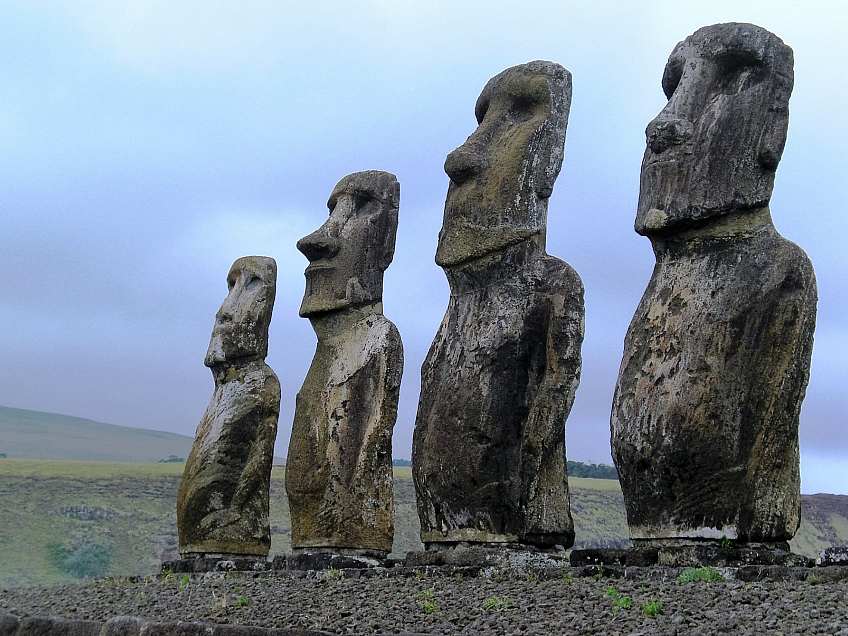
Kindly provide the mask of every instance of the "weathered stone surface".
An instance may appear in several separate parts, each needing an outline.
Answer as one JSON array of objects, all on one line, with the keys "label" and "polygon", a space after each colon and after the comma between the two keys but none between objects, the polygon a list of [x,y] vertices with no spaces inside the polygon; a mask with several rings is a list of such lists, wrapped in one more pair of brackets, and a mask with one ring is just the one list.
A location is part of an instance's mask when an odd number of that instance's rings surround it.
[{"label": "weathered stone surface", "polygon": [[812,568],[814,562],[811,558],[791,553],[786,545],[784,549],[777,549],[769,547],[737,547],[723,548],[715,545],[704,544],[662,547],[658,549],[658,565],[677,567],[700,567],[704,566],[721,567],[735,567],[753,565]]},{"label": "weathered stone surface", "polygon": [[330,553],[311,552],[298,554],[286,555],[284,565],[285,570],[324,571],[331,569],[357,569],[383,567],[387,565],[385,560],[361,555],[346,555]]},{"label": "weathered stone surface", "polygon": [[18,617],[11,615],[4,614],[0,616],[0,636],[15,636],[20,624],[20,620]]},{"label": "weathered stone surface", "polygon": [[337,184],[328,202],[330,217],[319,229],[298,242],[298,248],[311,261],[306,270],[306,289],[299,315],[309,318],[318,338],[316,353],[297,399],[286,468],[286,483],[292,522],[292,549],[296,551],[356,554],[384,557],[391,549],[394,530],[391,437],[396,418],[403,362],[402,342],[395,326],[382,313],[382,278],[393,257],[398,215],[400,187],[394,175],[376,170],[350,174]]},{"label": "weathered stone surface", "polygon": [[631,534],[637,545],[670,545],[691,540],[780,543],[794,536],[800,521],[798,424],[800,407],[807,385],[815,318],[816,288],[812,266],[803,251],[775,231],[768,206],[774,175],[785,141],[792,77],[792,52],[778,37],[752,24],[721,24],[701,29],[674,48],[662,81],[669,103],[648,126],[635,231],[650,238],[657,259],[652,277],[627,332],[611,417],[612,454],[619,473]]},{"label": "weathered stone surface", "polygon": [[85,620],[72,620],[55,617],[26,617],[21,619],[17,632],[17,636],[98,636],[101,629],[101,622]]},{"label": "weathered stone surface", "polygon": [[268,332],[276,290],[276,262],[269,257],[251,256],[236,260],[227,277],[229,293],[217,314],[205,363],[211,369],[215,383],[213,396],[198,427],[194,444],[188,458],[178,494],[177,511],[180,553],[184,558],[206,554],[267,556],[270,547],[269,500],[271,470],[280,404],[280,385],[275,374],[264,362],[268,345]]},{"label": "weathered stone surface", "polygon": [[610,548],[599,548],[597,549],[590,549],[572,550],[569,556],[569,563],[574,567],[593,565],[613,565],[627,567],[649,567],[657,564],[658,558],[657,549],[643,548],[616,549]]},{"label": "weathered stone surface", "polygon": [[848,565],[848,547],[830,547],[821,551],[821,552],[817,560],[817,565],[822,566]]},{"label": "weathered stone surface", "polygon": [[437,544],[439,548],[418,552],[408,552],[403,562],[403,567],[408,569],[421,567],[438,568],[449,566],[461,568],[464,573],[468,568],[477,569],[473,576],[478,574],[480,568],[497,569],[503,571],[526,571],[530,569],[560,568],[567,563],[560,550],[539,549],[523,544],[489,543],[466,542],[444,547]]},{"label": "weathered stone surface", "polygon": [[574,538],[565,465],[564,430],[579,379],[584,310],[582,282],[570,265],[545,253],[547,203],[561,166],[571,95],[571,75],[566,69],[550,62],[537,61],[508,69],[490,80],[478,99],[475,111],[479,126],[463,145],[448,155],[445,166],[450,182],[435,261],[445,270],[451,290],[448,309],[422,368],[422,386],[413,442],[412,460],[422,540],[429,548],[462,542],[513,543],[542,546],[571,546]]},{"label": "weathered stone surface", "polygon": [[245,571],[256,572],[274,570],[273,562],[266,557],[252,556],[241,556],[233,555],[229,557],[222,557],[207,553],[189,558],[184,558],[179,560],[163,562],[160,569],[160,574],[168,574]]}]

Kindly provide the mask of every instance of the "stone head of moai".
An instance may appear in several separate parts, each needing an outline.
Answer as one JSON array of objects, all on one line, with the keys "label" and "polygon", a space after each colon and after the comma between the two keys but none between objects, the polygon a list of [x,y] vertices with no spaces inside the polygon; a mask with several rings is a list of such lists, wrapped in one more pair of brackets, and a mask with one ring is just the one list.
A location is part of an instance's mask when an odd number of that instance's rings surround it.
[{"label": "stone head of moai", "polygon": [[248,256],[235,260],[228,274],[227,280],[229,291],[217,314],[204,364],[209,367],[246,358],[265,358],[268,350],[268,333],[276,292],[277,265],[273,258],[261,256]]},{"label": "stone head of moai", "polygon": [[299,313],[301,317],[308,317],[327,312],[379,302],[382,298],[383,274],[393,259],[398,219],[400,186],[395,175],[384,171],[369,170],[351,174],[340,180],[333,190],[328,201],[329,217],[321,227],[298,241],[297,248],[311,261],[305,272],[306,288]]},{"label": "stone head of moai", "polygon": [[571,98],[571,74],[560,65],[546,61],[536,61],[508,68],[488,82],[477,100],[475,111],[478,127],[465,143],[448,155],[444,168],[450,179],[435,263],[443,267],[454,267],[534,236],[544,246],[548,201],[563,161],[564,143]]},{"label": "stone head of moai", "polygon": [[728,23],[703,27],[675,47],[664,70],[662,86],[669,102],[646,129],[647,146],[642,165],[639,202],[635,228],[641,235],[658,236],[696,227],[706,221],[720,216],[759,209],[768,204],[772,192],[775,173],[785,145],[788,123],[788,104],[793,85],[793,52],[781,39],[763,28],[750,24]]}]

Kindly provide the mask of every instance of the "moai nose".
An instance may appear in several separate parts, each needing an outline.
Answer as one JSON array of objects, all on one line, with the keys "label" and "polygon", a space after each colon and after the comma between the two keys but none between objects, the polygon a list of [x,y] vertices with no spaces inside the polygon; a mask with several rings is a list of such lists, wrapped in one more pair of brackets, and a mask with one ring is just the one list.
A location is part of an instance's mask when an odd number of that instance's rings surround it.
[{"label": "moai nose", "polygon": [[302,252],[310,262],[335,256],[340,251],[340,245],[338,240],[329,236],[320,229],[300,239],[296,245],[298,250]]},{"label": "moai nose", "polygon": [[458,185],[461,185],[480,173],[485,167],[486,163],[484,158],[478,153],[467,147],[466,144],[449,153],[445,161],[444,170],[453,182]]},{"label": "moai nose", "polygon": [[683,145],[693,136],[694,128],[691,123],[683,119],[677,118],[658,117],[649,123],[646,129],[646,135],[647,143],[654,153],[659,154],[673,147]]}]

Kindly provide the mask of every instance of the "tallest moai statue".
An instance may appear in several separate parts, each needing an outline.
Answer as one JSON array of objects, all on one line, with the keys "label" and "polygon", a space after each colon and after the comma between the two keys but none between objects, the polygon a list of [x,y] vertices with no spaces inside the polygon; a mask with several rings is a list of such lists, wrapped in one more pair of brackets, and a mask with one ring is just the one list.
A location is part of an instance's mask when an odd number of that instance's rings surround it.
[{"label": "tallest moai statue", "polygon": [[653,275],[628,330],[611,415],[613,457],[620,476],[631,534],[637,545],[673,546],[725,537],[738,543],[761,543],[783,548],[800,524],[798,417],[808,380],[815,317],[816,287],[812,265],[800,247],[783,238],[772,225],[769,207],[775,173],[786,139],[789,99],[793,84],[793,51],[773,34],[755,25],[730,23],[701,28],[674,48],[661,81],[669,103],[648,126],[635,230],[650,239],[657,259]]},{"label": "tallest moai statue", "polygon": [[561,167],[571,95],[571,75],[565,68],[550,62],[537,61],[507,69],[489,81],[477,101],[475,112],[479,126],[463,145],[449,154],[444,166],[450,181],[435,260],[446,272],[451,291],[447,311],[422,368],[422,386],[413,442],[412,460],[422,540],[431,549],[465,542],[570,547],[574,538],[565,465],[564,430],[579,378],[584,311],[582,282],[570,265],[545,253],[545,235],[548,200]]}]

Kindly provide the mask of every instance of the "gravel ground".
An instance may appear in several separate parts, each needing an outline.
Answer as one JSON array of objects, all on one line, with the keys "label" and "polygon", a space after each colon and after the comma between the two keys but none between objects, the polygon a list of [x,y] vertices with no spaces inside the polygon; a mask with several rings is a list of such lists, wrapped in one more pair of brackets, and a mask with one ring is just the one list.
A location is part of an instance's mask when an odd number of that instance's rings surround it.
[{"label": "gravel ground", "polygon": [[[731,581],[697,582],[588,578],[533,580],[533,576],[460,577],[439,575],[360,579],[338,578],[338,571],[321,573],[318,578],[292,578],[274,574],[174,575],[136,580],[106,579],[73,586],[0,590],[0,614],[104,620],[117,615],[130,615],[157,621],[170,620],[210,622],[277,627],[300,627],[344,634],[417,632],[431,634],[602,634],[606,635],[667,634],[848,634],[848,581],[822,583],[769,581],[749,583]],[[645,616],[642,608],[653,600],[662,607],[658,616]]]}]

